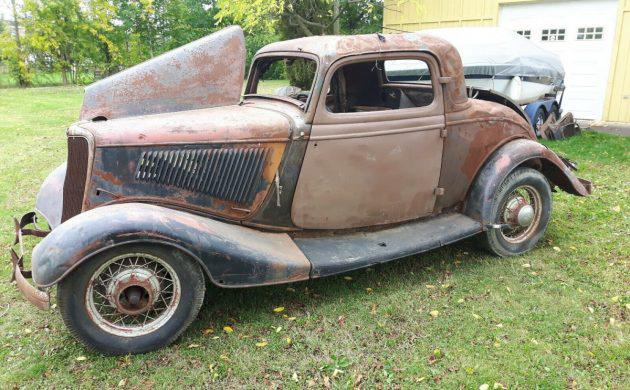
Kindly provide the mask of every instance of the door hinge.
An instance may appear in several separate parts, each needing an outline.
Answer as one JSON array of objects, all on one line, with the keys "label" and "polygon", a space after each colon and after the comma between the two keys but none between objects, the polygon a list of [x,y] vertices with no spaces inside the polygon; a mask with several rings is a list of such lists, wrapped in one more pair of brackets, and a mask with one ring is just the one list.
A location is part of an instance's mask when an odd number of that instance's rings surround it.
[{"label": "door hinge", "polygon": [[443,138],[447,138],[448,133],[447,129],[441,129],[440,133],[440,137]]},{"label": "door hinge", "polygon": [[436,190],[434,191],[436,196],[440,196],[444,195],[444,188],[438,187],[434,189]]},{"label": "door hinge", "polygon": [[443,76],[442,77],[438,77],[438,80],[440,84],[447,84],[451,82],[452,78],[453,77]]}]

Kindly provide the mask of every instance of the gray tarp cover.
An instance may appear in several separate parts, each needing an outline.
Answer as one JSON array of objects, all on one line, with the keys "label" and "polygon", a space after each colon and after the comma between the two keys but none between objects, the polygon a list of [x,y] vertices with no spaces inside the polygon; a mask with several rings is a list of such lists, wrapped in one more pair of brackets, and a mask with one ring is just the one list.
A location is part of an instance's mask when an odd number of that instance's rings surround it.
[{"label": "gray tarp cover", "polygon": [[[541,47],[534,42],[510,30],[498,27],[464,27],[458,28],[426,29],[419,32],[443,38],[453,44],[459,52],[464,66],[465,75],[469,77],[474,76],[482,77],[505,76],[536,77],[551,78],[554,84],[558,84],[563,80],[565,72],[559,56]],[[401,61],[396,67],[396,73],[403,72],[406,67]]]}]

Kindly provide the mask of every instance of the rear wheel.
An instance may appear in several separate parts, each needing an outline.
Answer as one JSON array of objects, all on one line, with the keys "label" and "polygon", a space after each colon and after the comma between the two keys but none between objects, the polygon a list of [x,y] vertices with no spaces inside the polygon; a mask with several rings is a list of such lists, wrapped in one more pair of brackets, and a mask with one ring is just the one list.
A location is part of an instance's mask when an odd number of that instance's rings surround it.
[{"label": "rear wheel", "polygon": [[74,336],[89,347],[107,355],[148,352],[170,344],[182,333],[195,318],[202,304],[205,291],[204,277],[198,264],[178,250],[154,245],[129,245],[112,249],[97,255],[86,261],[59,283],[57,291],[57,301],[64,322]]},{"label": "rear wheel", "polygon": [[545,177],[539,172],[530,168],[516,168],[503,182],[497,190],[492,202],[492,220],[495,227],[485,232],[485,244],[490,251],[499,256],[509,256],[525,253],[535,246],[544,234],[550,219],[552,207],[551,189]]}]

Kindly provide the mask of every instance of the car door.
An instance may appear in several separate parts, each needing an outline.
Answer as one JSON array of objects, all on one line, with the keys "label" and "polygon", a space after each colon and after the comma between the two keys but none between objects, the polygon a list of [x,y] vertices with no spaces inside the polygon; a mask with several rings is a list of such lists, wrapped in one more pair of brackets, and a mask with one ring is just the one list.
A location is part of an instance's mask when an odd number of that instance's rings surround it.
[{"label": "car door", "polygon": [[311,132],[292,206],[292,220],[296,226],[311,229],[343,229],[393,223],[419,218],[433,213],[438,186],[443,147],[444,109],[437,62],[430,54],[421,52],[404,52],[355,56],[339,60],[327,72],[316,108]]}]

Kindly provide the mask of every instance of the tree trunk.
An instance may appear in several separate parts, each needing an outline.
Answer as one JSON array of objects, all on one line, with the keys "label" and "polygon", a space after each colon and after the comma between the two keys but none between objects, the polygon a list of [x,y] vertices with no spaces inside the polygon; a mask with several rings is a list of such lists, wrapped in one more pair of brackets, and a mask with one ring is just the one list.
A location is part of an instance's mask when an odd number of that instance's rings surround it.
[{"label": "tree trunk", "polygon": [[16,7],[15,0],[11,0],[12,9],[13,17],[13,21],[15,33],[15,39],[18,50],[21,54],[21,49],[22,49],[21,45],[19,28],[18,21],[18,17]]},{"label": "tree trunk", "polygon": [[333,27],[333,34],[336,35],[340,35],[341,31],[340,30],[340,19],[339,15],[340,11],[340,0],[334,0],[333,3],[333,16],[334,20]]}]

